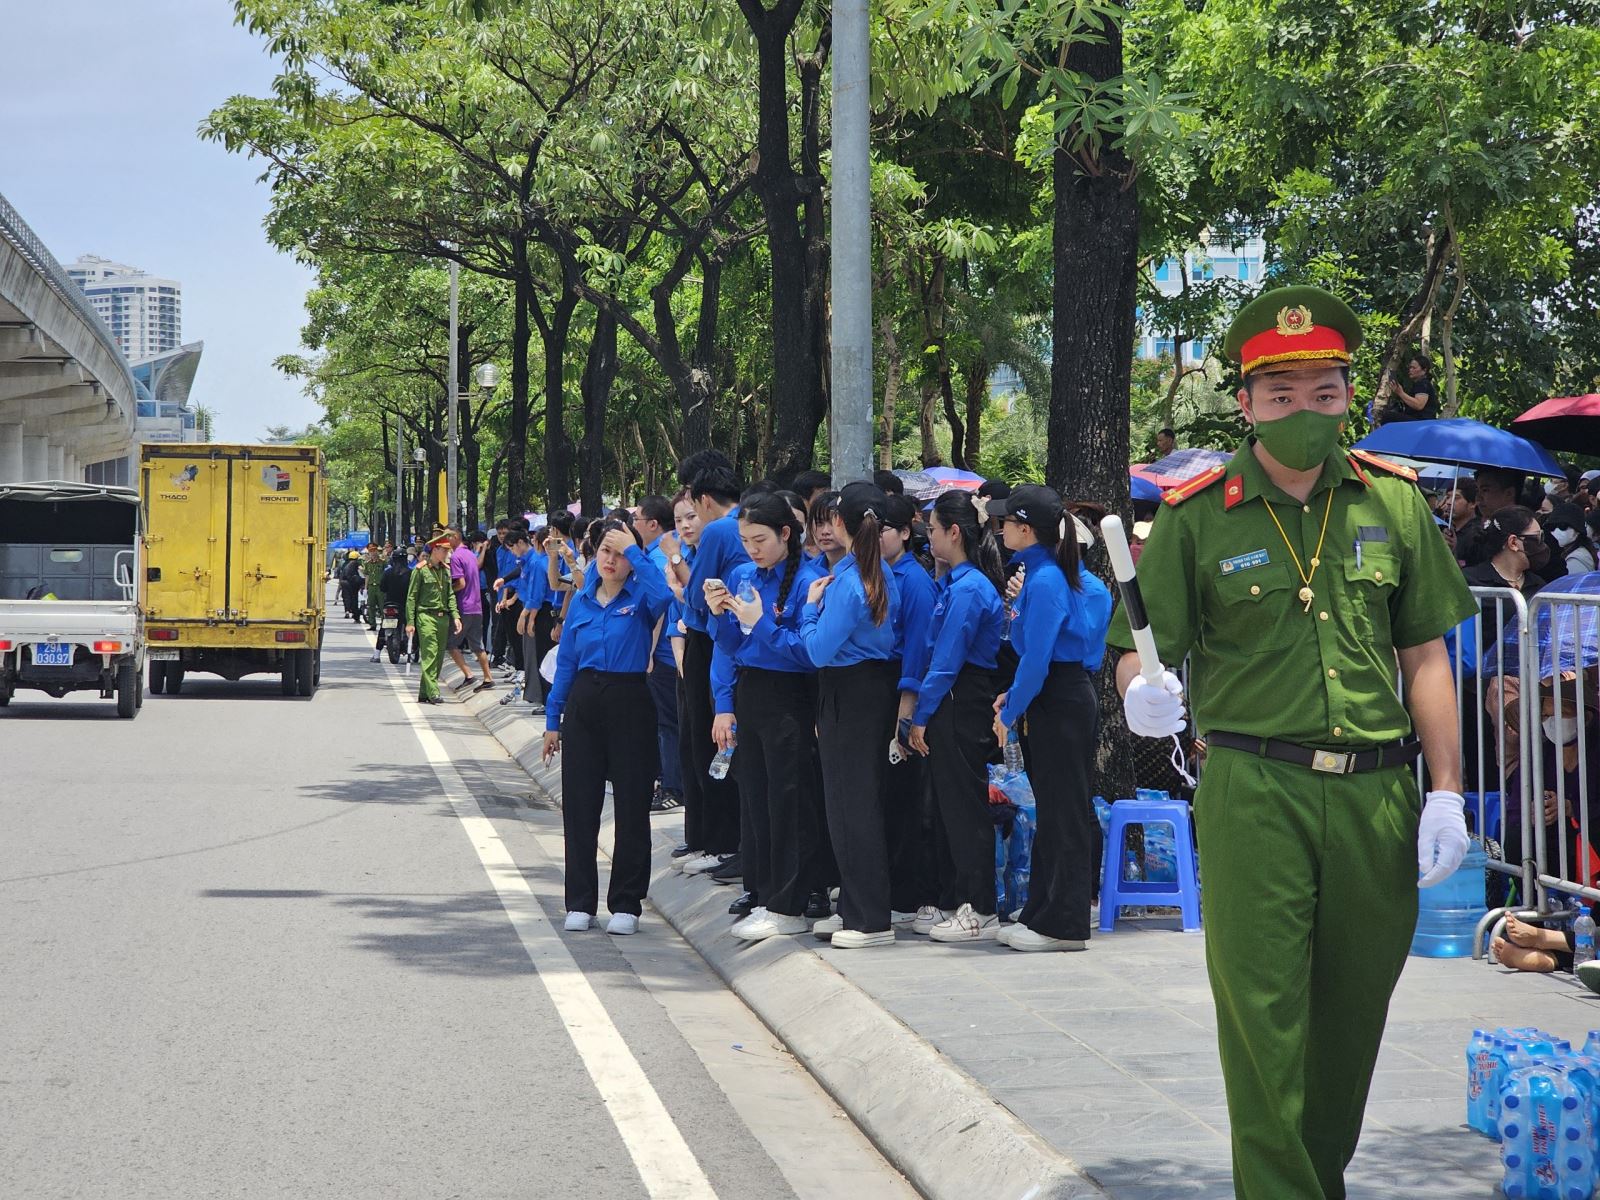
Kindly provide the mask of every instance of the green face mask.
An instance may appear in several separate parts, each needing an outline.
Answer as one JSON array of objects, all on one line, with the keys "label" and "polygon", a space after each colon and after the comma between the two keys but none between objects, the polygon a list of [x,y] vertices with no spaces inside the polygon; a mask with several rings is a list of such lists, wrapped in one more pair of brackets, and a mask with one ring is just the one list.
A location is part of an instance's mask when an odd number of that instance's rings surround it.
[{"label": "green face mask", "polygon": [[1345,426],[1346,419],[1344,413],[1328,414],[1304,409],[1288,416],[1269,421],[1257,421],[1254,426],[1254,436],[1279,463],[1293,470],[1308,470],[1321,464],[1334,449]]}]

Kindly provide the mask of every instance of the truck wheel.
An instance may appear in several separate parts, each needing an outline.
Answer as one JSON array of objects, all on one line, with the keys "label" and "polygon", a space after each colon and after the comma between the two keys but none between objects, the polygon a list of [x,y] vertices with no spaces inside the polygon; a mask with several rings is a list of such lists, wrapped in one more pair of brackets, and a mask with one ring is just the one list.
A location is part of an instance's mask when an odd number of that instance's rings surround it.
[{"label": "truck wheel", "polygon": [[12,698],[12,692],[8,690],[0,690],[0,709],[8,706]]},{"label": "truck wheel", "polygon": [[315,694],[317,683],[317,667],[313,651],[309,648],[293,652],[293,656],[299,660],[296,669],[297,692],[300,696],[309,698]]},{"label": "truck wheel", "polygon": [[314,664],[313,675],[313,692],[320,687],[322,658],[322,647],[319,645],[315,651],[313,660]]},{"label": "truck wheel", "polygon": [[293,651],[284,653],[282,660],[281,687],[281,694],[287,696],[295,696],[298,689],[298,655]]},{"label": "truck wheel", "polygon": [[151,661],[149,668],[149,690],[152,695],[162,695],[165,689],[167,669],[167,663],[159,661]]},{"label": "truck wheel", "polygon": [[145,693],[145,680],[143,671],[135,669],[136,687],[136,710],[142,709]]},{"label": "truck wheel", "polygon": [[176,664],[168,664],[165,676],[165,686],[166,694],[173,696],[180,695],[184,683],[185,673],[182,667]]},{"label": "truck wheel", "polygon": [[120,664],[117,670],[116,695],[117,714],[119,718],[133,718],[138,710],[138,691],[140,683],[140,673],[132,662]]}]

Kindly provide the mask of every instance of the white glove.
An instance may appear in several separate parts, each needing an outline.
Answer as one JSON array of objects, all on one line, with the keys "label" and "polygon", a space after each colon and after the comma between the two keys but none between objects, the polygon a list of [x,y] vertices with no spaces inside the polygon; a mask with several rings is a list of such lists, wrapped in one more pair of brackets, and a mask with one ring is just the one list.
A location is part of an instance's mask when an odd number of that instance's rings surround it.
[{"label": "white glove", "polygon": [[1159,685],[1150,684],[1141,673],[1133,678],[1124,696],[1124,709],[1129,729],[1137,735],[1154,738],[1163,738],[1182,734],[1186,728],[1182,682],[1171,671],[1163,671]]},{"label": "white glove", "polygon": [[1447,879],[1460,865],[1469,847],[1469,839],[1464,816],[1464,798],[1455,792],[1432,791],[1427,794],[1419,824],[1418,855],[1419,872],[1423,872],[1418,884],[1419,888],[1431,887]]}]

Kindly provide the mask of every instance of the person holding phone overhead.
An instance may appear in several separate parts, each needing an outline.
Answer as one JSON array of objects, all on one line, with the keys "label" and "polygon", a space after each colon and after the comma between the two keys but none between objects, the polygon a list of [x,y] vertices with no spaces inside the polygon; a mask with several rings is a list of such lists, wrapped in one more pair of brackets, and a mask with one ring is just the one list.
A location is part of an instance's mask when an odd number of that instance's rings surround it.
[{"label": "person holding phone overhead", "polygon": [[1101,668],[1113,603],[1107,586],[1080,565],[1077,535],[1057,493],[1042,485],[1023,485],[989,512],[1002,515],[1004,543],[1026,570],[1010,632],[1019,660],[1010,690],[995,699],[994,735],[1002,743],[1027,715],[1022,745],[1038,808],[1029,897],[1017,924],[1001,930],[997,940],[1020,951],[1084,950],[1088,939],[1096,828],[1089,790],[1099,722],[1097,693],[1090,675]]},{"label": "person holding phone overhead", "polygon": [[589,929],[598,907],[597,842],[607,780],[613,784],[615,836],[607,904],[612,915],[606,931],[618,935],[635,934],[648,885],[650,862],[649,804],[658,766],[654,738],[639,738],[638,730],[655,726],[655,707],[645,676],[655,627],[671,597],[665,582],[647,557],[636,533],[622,521],[605,521],[594,564],[582,590],[571,597],[562,631],[563,644],[547,705],[543,758],[546,764],[561,753],[565,867],[566,931]]},{"label": "person holding phone overhead", "polygon": [[885,834],[883,794],[888,744],[894,735],[899,676],[894,661],[894,612],[898,602],[893,576],[881,565],[880,514],[886,512],[888,496],[873,484],[856,482],[843,488],[832,522],[834,536],[849,549],[830,573],[811,583],[801,618],[801,636],[811,661],[820,670],[817,727],[826,814],[840,878],[838,913],[817,923],[812,931],[841,949],[892,945],[889,872]]}]

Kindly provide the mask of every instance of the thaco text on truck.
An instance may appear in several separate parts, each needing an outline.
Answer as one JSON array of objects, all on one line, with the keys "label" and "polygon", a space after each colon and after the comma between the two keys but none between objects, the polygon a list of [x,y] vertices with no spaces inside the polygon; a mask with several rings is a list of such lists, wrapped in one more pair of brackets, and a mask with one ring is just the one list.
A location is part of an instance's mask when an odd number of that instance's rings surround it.
[{"label": "thaco text on truck", "polygon": [[50,480],[38,483],[0,484],[0,709],[9,706],[17,690],[34,690],[58,699],[74,692],[96,692],[101,699],[115,699],[117,716],[132,719],[143,704],[144,628],[136,596],[136,581],[142,568],[139,495],[134,489]]},{"label": "thaco text on truck", "polygon": [[141,592],[149,641],[150,689],[154,694],[178,695],[187,675],[202,671],[234,681],[255,674],[277,674],[283,695],[313,696],[319,682],[325,603],[323,567],[327,530],[326,472],[322,451],[314,446],[186,444],[148,444],[142,448],[140,489],[145,517],[145,563]]}]

